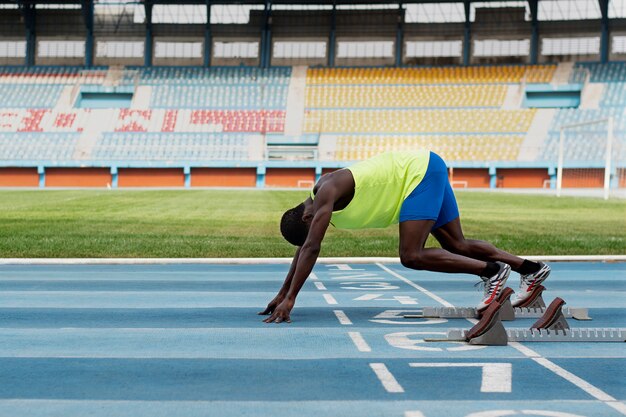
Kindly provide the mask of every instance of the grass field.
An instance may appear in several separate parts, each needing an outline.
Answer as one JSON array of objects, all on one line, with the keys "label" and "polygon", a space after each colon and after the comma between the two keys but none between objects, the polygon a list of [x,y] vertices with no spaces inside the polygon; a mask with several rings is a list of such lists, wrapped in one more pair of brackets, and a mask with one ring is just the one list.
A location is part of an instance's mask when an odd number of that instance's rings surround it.
[{"label": "grass field", "polygon": [[[279,219],[284,210],[293,206],[306,197],[306,191],[243,191],[217,190],[177,191],[79,191],[0,191],[0,257],[280,257],[293,255],[293,248],[282,239],[278,230]],[[457,192],[466,237],[488,240],[505,250],[524,255],[609,254],[626,254],[626,200],[606,201],[588,198],[563,198],[495,193]],[[386,229],[358,231],[329,230],[321,256],[397,256],[397,225]]]}]

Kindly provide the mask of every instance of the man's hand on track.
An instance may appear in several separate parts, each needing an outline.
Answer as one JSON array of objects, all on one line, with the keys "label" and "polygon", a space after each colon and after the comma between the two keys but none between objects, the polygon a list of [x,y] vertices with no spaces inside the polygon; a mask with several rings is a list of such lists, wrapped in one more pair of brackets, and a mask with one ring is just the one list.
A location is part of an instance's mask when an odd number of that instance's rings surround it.
[{"label": "man's hand on track", "polygon": [[270,317],[269,317],[262,321],[266,323],[279,323],[284,322],[291,323],[290,314],[291,310],[292,310],[295,303],[295,300],[286,299],[278,305],[273,312]]},{"label": "man's hand on track", "polygon": [[275,298],[271,301],[267,305],[266,309],[258,313],[258,315],[267,315],[272,314],[275,310],[277,306],[281,304],[285,297],[281,294],[277,294]]}]

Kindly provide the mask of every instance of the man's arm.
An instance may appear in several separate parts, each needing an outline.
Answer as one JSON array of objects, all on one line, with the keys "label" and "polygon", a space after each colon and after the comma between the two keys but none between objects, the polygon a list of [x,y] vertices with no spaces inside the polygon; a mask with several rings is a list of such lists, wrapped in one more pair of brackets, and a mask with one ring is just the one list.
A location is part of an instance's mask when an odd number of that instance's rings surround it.
[{"label": "man's arm", "polygon": [[267,315],[273,313],[276,308],[285,298],[290,288],[291,282],[295,272],[297,263],[299,256],[300,251],[300,247],[298,247],[294,255],[289,271],[281,288],[278,293],[272,301],[267,305],[266,309],[258,313],[260,315]]},{"label": "man's arm", "polygon": [[300,249],[293,276],[287,293],[284,300],[278,305],[270,317],[264,320],[267,323],[274,322],[279,323],[283,321],[290,322],[290,313],[295,303],[295,300],[304,283],[311,272],[319,255],[321,248],[321,242],[330,223],[336,193],[335,188],[330,185],[321,187],[318,191],[314,203],[314,213],[310,228],[305,242]]}]

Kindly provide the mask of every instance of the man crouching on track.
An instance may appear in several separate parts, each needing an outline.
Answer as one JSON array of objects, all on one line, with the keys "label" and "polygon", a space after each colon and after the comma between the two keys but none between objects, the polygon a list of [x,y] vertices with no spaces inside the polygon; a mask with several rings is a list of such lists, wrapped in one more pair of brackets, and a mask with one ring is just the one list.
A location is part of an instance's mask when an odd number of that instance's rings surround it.
[{"label": "man crouching on track", "polygon": [[[277,295],[259,315],[270,315],[264,322],[290,322],[290,313],[295,303],[296,297],[313,268],[320,252],[322,240],[329,225],[344,229],[382,228],[399,222],[399,254],[402,265],[411,269],[450,273],[465,273],[480,276],[484,283],[484,297],[477,307],[481,311],[501,294],[512,268],[521,275],[520,288],[513,303],[517,304],[530,297],[533,288],[545,280],[551,271],[549,265],[529,261],[507,253],[484,241],[466,239],[463,234],[456,200],[449,182],[446,164],[437,154],[425,150],[408,152],[388,152],[323,176],[314,187],[309,198],[297,206],[285,212],[281,220],[281,233],[287,241],[298,247],[283,286]],[[441,249],[424,247],[430,233],[441,243]]]}]

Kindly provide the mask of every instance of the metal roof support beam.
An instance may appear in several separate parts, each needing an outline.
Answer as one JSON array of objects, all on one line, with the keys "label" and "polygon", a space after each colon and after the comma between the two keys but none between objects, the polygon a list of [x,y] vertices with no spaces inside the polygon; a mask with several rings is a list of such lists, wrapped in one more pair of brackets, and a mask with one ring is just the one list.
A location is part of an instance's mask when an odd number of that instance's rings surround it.
[{"label": "metal roof support beam", "polygon": [[94,5],[93,0],[81,0],[81,4],[83,17],[86,29],[85,50],[85,67],[92,67],[94,62],[94,36],[93,32],[94,28]]},{"label": "metal roof support beam", "polygon": [[21,0],[18,4],[23,17],[25,26],[26,47],[25,66],[35,66],[36,44],[36,8],[35,4],[26,3]]},{"label": "metal roof support beam", "polygon": [[471,31],[470,8],[470,0],[464,0],[465,21],[464,26],[463,51],[463,65],[467,66],[470,64],[471,48]]},{"label": "metal roof support beam", "polygon": [[260,63],[261,68],[269,68],[271,60],[271,48],[272,44],[271,27],[271,0],[266,0],[265,5],[265,14],[264,27],[261,33]]},{"label": "metal roof support beam", "polygon": [[538,64],[539,46],[539,39],[538,16],[538,0],[528,0],[531,16],[531,28],[530,51],[530,64]]},{"label": "metal roof support beam", "polygon": [[402,3],[398,3],[398,23],[396,32],[395,51],[395,66],[400,68],[403,64],[403,55],[404,33],[404,23],[405,11]]},{"label": "metal roof support beam", "polygon": [[609,50],[610,34],[608,12],[608,6],[609,0],[599,0],[599,4],[601,12],[601,29],[600,52],[600,61],[604,63],[608,62],[609,58]]},{"label": "metal roof support beam", "polygon": [[146,27],[145,41],[144,56],[144,66],[148,67],[152,66],[153,56],[153,46],[152,23],[152,15],[153,5],[151,1],[146,1],[144,4],[145,11]]},{"label": "metal roof support beam", "polygon": [[336,1],[333,1],[331,16],[331,24],[328,41],[328,67],[335,67],[336,41]]},{"label": "metal roof support beam", "polygon": [[205,26],[204,43],[204,66],[208,68],[211,64],[212,50],[212,43],[211,20],[211,0],[206,0],[206,9],[207,21]]}]

